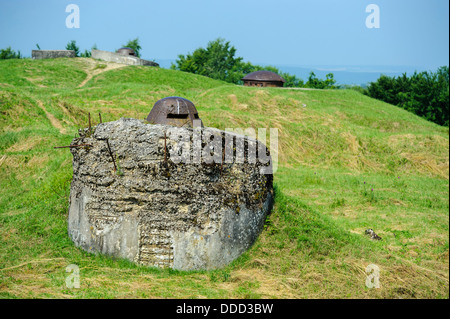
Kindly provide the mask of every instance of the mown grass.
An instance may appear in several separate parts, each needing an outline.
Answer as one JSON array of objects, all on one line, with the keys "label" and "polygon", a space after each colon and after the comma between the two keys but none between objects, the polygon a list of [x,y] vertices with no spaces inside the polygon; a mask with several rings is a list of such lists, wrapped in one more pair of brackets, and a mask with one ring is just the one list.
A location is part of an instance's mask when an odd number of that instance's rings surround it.
[{"label": "mown grass", "polygon": [[[11,60],[0,63],[0,297],[7,298],[448,298],[449,148],[448,129],[436,125],[398,108],[369,98],[351,90],[306,90],[241,87],[182,72],[148,67],[126,67],[100,73],[78,88],[90,73],[108,69],[104,62],[84,59],[56,59],[52,60]],[[183,96],[194,102],[205,125],[222,129],[232,127],[279,128],[279,169],[275,175],[276,203],[263,232],[253,247],[227,267],[214,271],[184,272],[133,265],[127,261],[87,253],[75,247],[67,236],[67,218],[68,198],[72,173],[70,151],[52,146],[68,145],[80,127],[87,127],[89,112],[95,125],[100,111],[104,122],[124,117],[145,118],[156,100],[171,95]],[[76,264],[80,267],[81,289],[70,289],[65,286],[66,266]],[[366,266],[376,264],[381,270],[381,289],[366,288]],[[366,228],[373,228],[383,239],[374,242],[363,234]]]}]

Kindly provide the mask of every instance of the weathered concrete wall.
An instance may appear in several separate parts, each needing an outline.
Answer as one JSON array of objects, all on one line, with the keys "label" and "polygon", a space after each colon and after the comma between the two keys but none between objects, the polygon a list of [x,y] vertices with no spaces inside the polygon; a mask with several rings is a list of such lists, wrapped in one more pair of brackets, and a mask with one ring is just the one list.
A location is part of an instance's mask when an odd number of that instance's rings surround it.
[{"label": "weathered concrete wall", "polygon": [[95,59],[99,59],[110,62],[114,62],[123,64],[132,65],[139,65],[154,66],[158,67],[160,65],[156,63],[151,61],[141,59],[137,57],[133,56],[128,56],[116,53],[106,51],[98,50],[92,50],[91,53],[91,57]]},{"label": "weathered concrete wall", "polygon": [[[167,132],[171,126],[146,124],[142,121],[133,119],[121,119],[117,121],[99,124],[92,135],[74,139],[72,144],[86,143],[93,146],[70,148],[73,155],[73,178],[71,186],[68,231],[70,237],[76,245],[90,252],[97,252],[125,258],[144,265],[173,268],[183,270],[222,268],[239,256],[252,245],[261,231],[266,217],[273,205],[272,174],[265,175],[260,173],[261,163],[239,163],[209,164],[203,163],[195,164],[179,163],[169,154],[180,145]],[[218,134],[225,140],[225,132],[210,128],[202,128],[204,145],[209,138],[207,132]],[[117,159],[122,175],[116,173],[107,145],[106,138]],[[188,132],[193,139],[193,129],[183,128],[182,132]],[[195,143],[191,140],[186,142],[189,148]],[[260,143],[253,140],[244,143],[248,149],[248,143]]]},{"label": "weathered concrete wall", "polygon": [[75,51],[73,50],[32,50],[32,59],[41,59],[60,58],[64,57],[71,58],[75,58]]}]

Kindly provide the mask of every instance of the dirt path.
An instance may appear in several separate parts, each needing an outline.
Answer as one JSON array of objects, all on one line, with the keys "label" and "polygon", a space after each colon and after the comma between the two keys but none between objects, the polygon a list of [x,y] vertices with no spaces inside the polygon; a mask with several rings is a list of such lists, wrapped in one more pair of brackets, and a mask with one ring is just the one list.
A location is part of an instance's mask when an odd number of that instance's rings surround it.
[{"label": "dirt path", "polygon": [[[86,68],[85,66],[84,70],[87,74],[87,77],[78,85],[78,89],[82,87],[90,80],[95,76],[107,71],[120,68],[127,66],[127,65],[104,61],[97,61],[93,59],[89,58],[83,58],[84,62],[86,63]],[[103,68],[99,68],[100,65],[105,65],[107,66]]]},{"label": "dirt path", "polygon": [[[78,89],[82,87],[90,80],[94,77],[104,72],[115,69],[121,68],[127,66],[125,65],[111,62],[101,61],[97,61],[93,59],[89,58],[82,58],[84,63],[83,69],[87,74],[86,78],[78,85]],[[53,127],[57,128],[61,134],[66,134],[66,129],[62,125],[60,121],[51,113],[47,111],[45,107],[43,102],[39,100],[36,100],[39,106],[45,113],[48,119],[51,123]],[[100,65],[106,65],[105,67],[99,68]],[[63,107],[63,111],[68,112]]]},{"label": "dirt path", "polygon": [[54,115],[47,111],[42,101],[38,100],[36,100],[39,106],[45,113],[47,117],[53,126],[58,129],[61,134],[65,134],[66,133],[66,129],[64,128],[60,122]]}]

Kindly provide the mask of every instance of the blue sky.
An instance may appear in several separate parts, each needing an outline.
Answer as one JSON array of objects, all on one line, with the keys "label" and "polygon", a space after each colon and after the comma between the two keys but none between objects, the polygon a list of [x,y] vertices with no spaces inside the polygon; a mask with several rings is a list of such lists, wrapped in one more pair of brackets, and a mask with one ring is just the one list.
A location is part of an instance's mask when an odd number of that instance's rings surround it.
[{"label": "blue sky", "polygon": [[[114,51],[132,38],[139,37],[142,48],[142,57],[149,59],[175,59],[178,54],[190,52],[218,37],[223,37],[237,48],[237,55],[250,62],[276,65],[321,66],[332,69],[339,66],[412,66],[434,70],[439,66],[449,65],[449,2],[445,0],[279,0],[275,1],[257,0],[176,0],[154,1],[132,0],[127,1],[107,0],[39,0],[0,0],[0,49],[9,46],[29,57],[37,42],[42,49],[63,49],[69,40],[75,40],[82,50],[91,48],[94,43],[102,50]],[[66,6],[72,3],[80,7],[80,29],[70,29],[65,26],[66,17],[70,14],[65,12]],[[366,28],[366,7],[373,3],[380,7],[380,29]]]}]

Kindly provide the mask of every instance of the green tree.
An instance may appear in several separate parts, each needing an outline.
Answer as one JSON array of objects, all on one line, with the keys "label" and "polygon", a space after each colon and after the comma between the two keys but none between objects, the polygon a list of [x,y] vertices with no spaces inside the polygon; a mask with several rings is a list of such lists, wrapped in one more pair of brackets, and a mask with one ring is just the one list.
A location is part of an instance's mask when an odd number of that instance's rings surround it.
[{"label": "green tree", "polygon": [[272,66],[264,66],[254,65],[249,62],[244,62],[242,57],[236,57],[236,48],[222,38],[217,39],[209,42],[206,48],[198,48],[192,53],[186,55],[180,54],[175,63],[171,65],[171,68],[183,71],[206,76],[216,79],[237,84],[242,84],[242,79],[245,75],[258,70],[266,70],[274,72],[283,77],[286,81],[285,86],[290,87],[303,86],[303,81],[292,75],[283,72]]},{"label": "green tree", "polygon": [[402,76],[394,77],[383,75],[375,82],[370,83],[367,89],[367,95],[391,104],[396,105],[440,125],[449,126],[449,69],[447,65],[439,68],[436,72],[429,72],[425,71],[420,73],[414,72],[414,74],[408,77],[405,72]]},{"label": "green tree", "polygon": [[80,54],[80,57],[91,57],[91,51],[86,50]]},{"label": "green tree", "polygon": [[278,74],[285,79],[286,83],[285,81],[284,87],[304,87],[304,83],[303,80],[298,78],[294,75],[289,74],[284,72],[279,72]]},{"label": "green tree", "polygon": [[139,57],[141,56],[140,53],[142,49],[142,48],[139,43],[139,39],[138,38],[134,38],[136,39],[130,40],[122,47],[127,47],[132,49],[134,50],[137,57]]},{"label": "green tree", "polygon": [[172,64],[171,68],[183,71],[206,76],[216,79],[234,83],[236,82],[241,74],[241,69],[246,66],[248,67],[248,64],[242,63],[242,57],[235,57],[236,48],[221,38],[217,39],[209,42],[206,48],[198,48],[192,54],[182,55],[181,53],[176,61],[176,65]]},{"label": "green tree", "polygon": [[73,40],[69,42],[68,43],[66,46],[66,50],[74,50],[75,52],[75,56],[78,57],[79,55],[79,48],[76,44],[76,42],[77,41]]},{"label": "green tree", "polygon": [[21,59],[22,57],[20,51],[17,52],[17,53],[9,47],[8,48],[0,50],[0,60],[5,59]]},{"label": "green tree", "polygon": [[97,46],[98,45],[94,44],[91,49],[91,51],[87,50],[86,49],[83,54],[82,52],[80,55],[80,57],[91,57],[92,51],[93,50],[98,50]]},{"label": "green tree", "polygon": [[327,74],[325,80],[319,79],[316,77],[315,73],[311,71],[308,80],[306,84],[306,87],[320,89],[335,89],[339,87],[335,86],[336,81],[334,78],[334,74],[332,73]]}]

